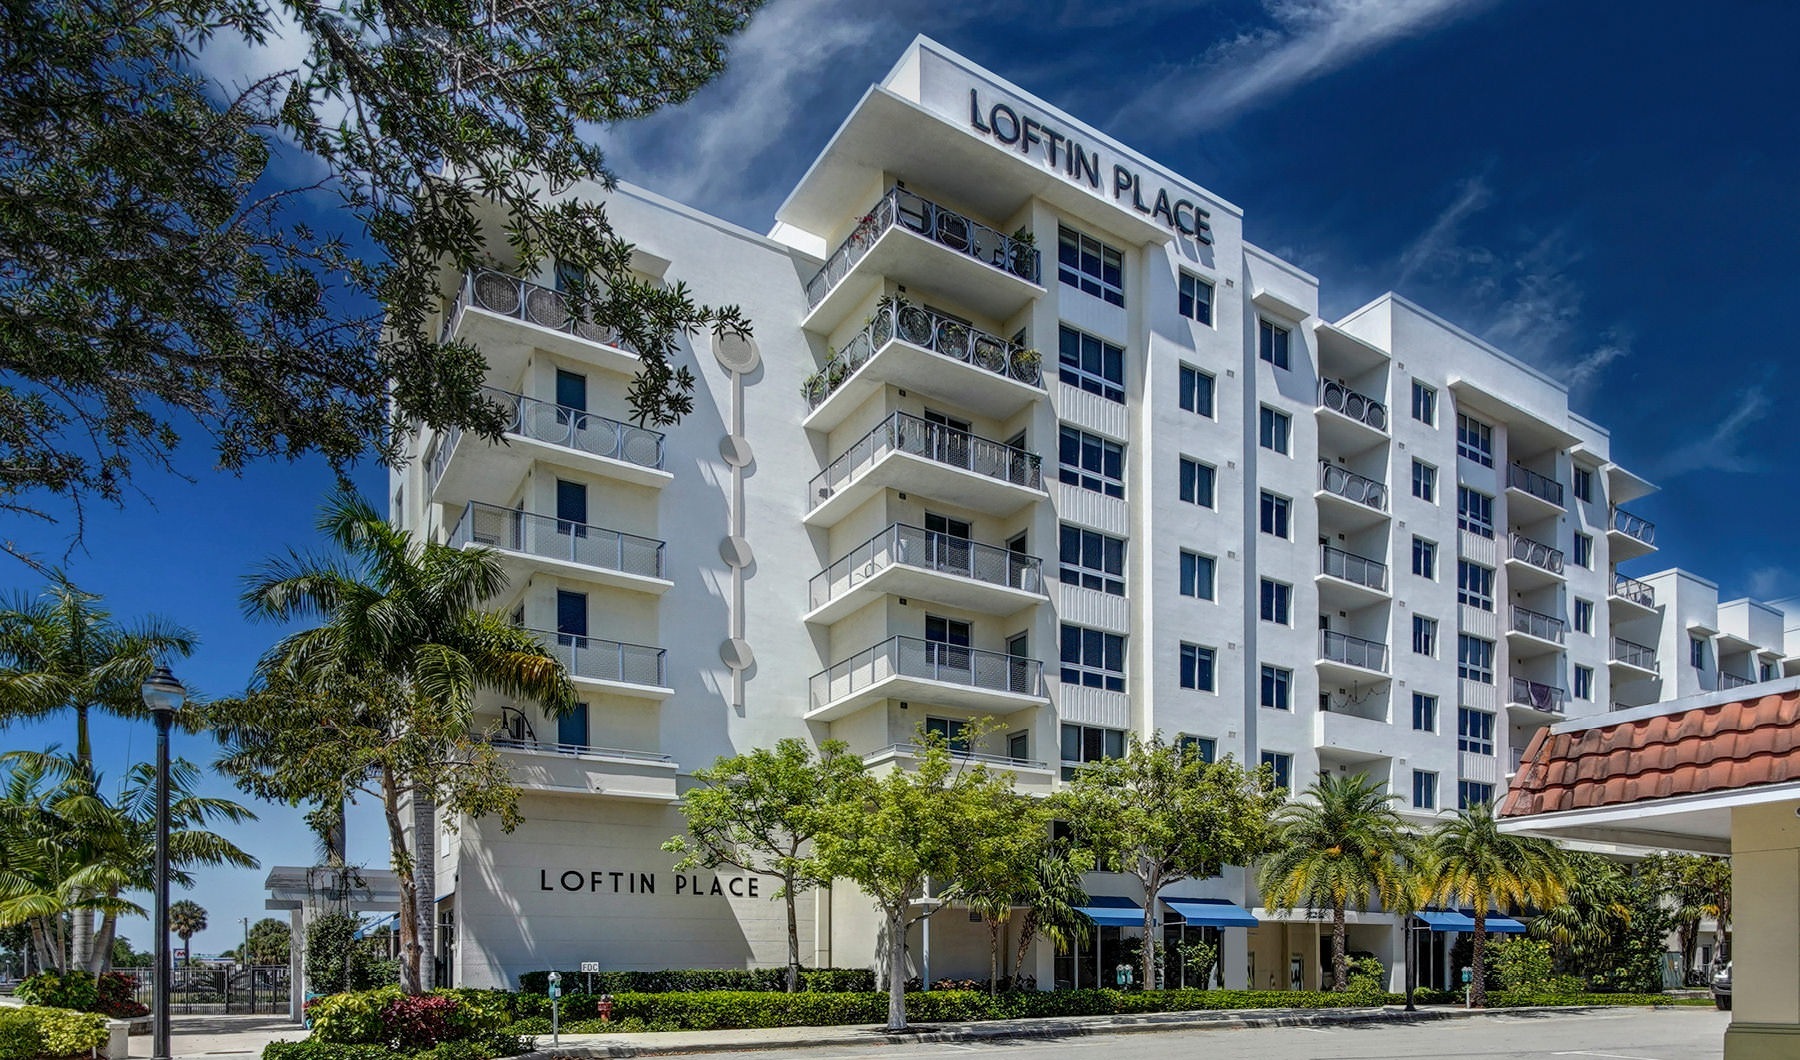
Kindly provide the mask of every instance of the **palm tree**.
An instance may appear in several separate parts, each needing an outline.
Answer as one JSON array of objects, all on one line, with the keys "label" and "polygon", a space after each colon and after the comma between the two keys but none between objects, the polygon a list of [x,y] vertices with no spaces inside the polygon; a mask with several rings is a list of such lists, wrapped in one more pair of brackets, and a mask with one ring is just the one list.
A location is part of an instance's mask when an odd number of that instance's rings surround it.
[{"label": "palm tree", "polygon": [[187,954],[187,963],[191,966],[193,959],[190,944],[191,937],[207,928],[207,914],[205,909],[192,900],[183,899],[172,903],[169,908],[170,930],[182,940],[184,950]]},{"label": "palm tree", "polygon": [[1087,903],[1088,894],[1082,884],[1082,875],[1093,868],[1093,858],[1085,851],[1073,851],[1060,844],[1053,844],[1040,854],[1033,872],[1026,878],[1019,899],[1023,908],[1013,973],[1015,981],[1023,974],[1024,964],[1030,945],[1040,933],[1051,942],[1059,952],[1066,952],[1073,946],[1085,945],[1092,935],[1093,922],[1077,908]]},{"label": "palm tree", "polygon": [[1601,855],[1580,851],[1568,851],[1562,854],[1568,867],[1567,885],[1562,900],[1545,906],[1531,921],[1530,934],[1550,942],[1560,970],[1578,970],[1585,975],[1592,969],[1587,960],[1592,955],[1603,955],[1612,940],[1625,936],[1633,917],[1628,873],[1618,863]]},{"label": "palm tree", "polygon": [[[327,502],[317,525],[340,552],[333,558],[293,554],[273,560],[249,578],[242,603],[250,616],[282,622],[317,620],[322,624],[284,637],[263,661],[263,671],[280,670],[302,680],[381,683],[389,695],[422,708],[451,730],[466,732],[471,727],[476,695],[483,690],[539,701],[555,714],[574,709],[574,692],[562,667],[533,634],[515,627],[507,616],[480,606],[503,590],[507,580],[496,553],[418,539],[385,521],[364,499],[343,490]],[[410,846],[394,866],[403,892],[400,923],[403,985],[410,993],[430,989],[435,888],[436,793],[421,783],[411,792],[413,812]],[[388,805],[390,833],[399,829],[396,805]]]},{"label": "palm tree", "polygon": [[1351,904],[1365,910],[1372,892],[1386,901],[1392,897],[1403,874],[1402,858],[1410,841],[1402,821],[1391,805],[1394,797],[1365,775],[1338,777],[1324,774],[1305,791],[1300,800],[1283,806],[1276,815],[1275,850],[1262,862],[1261,884],[1265,906],[1290,910],[1301,904],[1332,910],[1332,961],[1334,990],[1345,990],[1348,982],[1346,908]]},{"label": "palm tree", "polygon": [[1569,867],[1561,851],[1548,840],[1500,832],[1490,805],[1478,802],[1434,827],[1424,841],[1425,870],[1434,899],[1472,908],[1473,921],[1471,1005],[1485,1008],[1485,922],[1490,909],[1505,910],[1529,906],[1543,908],[1559,904],[1568,896]]}]

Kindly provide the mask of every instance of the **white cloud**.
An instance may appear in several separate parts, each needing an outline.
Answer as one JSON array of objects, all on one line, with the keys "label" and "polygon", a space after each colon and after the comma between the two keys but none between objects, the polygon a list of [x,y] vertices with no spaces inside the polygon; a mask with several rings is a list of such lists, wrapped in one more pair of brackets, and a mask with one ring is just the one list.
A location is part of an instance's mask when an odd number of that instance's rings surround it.
[{"label": "white cloud", "polygon": [[1746,575],[1747,595],[1759,600],[1771,601],[1794,592],[1800,581],[1789,568],[1771,565],[1753,568]]},{"label": "white cloud", "polygon": [[[1656,475],[1667,480],[1697,471],[1733,473],[1750,473],[1768,469],[1768,461],[1761,447],[1750,444],[1749,432],[1773,410],[1766,383],[1760,383],[1739,389],[1727,399],[1728,412],[1716,421],[1712,429],[1701,436],[1666,452],[1656,464]],[[1692,421],[1704,422],[1704,417],[1696,410]]]},{"label": "white cloud", "polygon": [[1492,193],[1485,179],[1479,176],[1464,181],[1454,201],[1442,211],[1427,229],[1407,247],[1400,257],[1395,287],[1402,288],[1422,269],[1441,264],[1444,258],[1458,253],[1457,234],[1462,221],[1485,207],[1491,198]]}]

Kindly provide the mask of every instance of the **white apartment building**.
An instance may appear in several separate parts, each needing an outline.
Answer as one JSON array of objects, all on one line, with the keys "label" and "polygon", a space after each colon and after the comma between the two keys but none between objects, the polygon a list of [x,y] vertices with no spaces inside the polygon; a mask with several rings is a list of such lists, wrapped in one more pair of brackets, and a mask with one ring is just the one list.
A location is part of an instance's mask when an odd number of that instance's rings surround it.
[{"label": "white apartment building", "polygon": [[[680,359],[699,379],[694,414],[666,434],[626,425],[625,391],[637,357],[563,310],[553,270],[518,278],[497,242],[495,270],[447,279],[443,328],[482,346],[496,395],[517,413],[504,445],[426,431],[391,486],[394,517],[441,540],[499,548],[515,577],[504,606],[567,662],[586,705],[563,722],[498,699],[485,708],[526,792],[519,830],[470,821],[443,835],[439,876],[443,967],[456,984],[508,985],[527,969],[777,965],[785,960],[783,913],[771,881],[674,872],[659,844],[684,828],[676,803],[696,767],[783,737],[843,739],[872,765],[905,767],[921,726],[961,742],[966,722],[993,717],[1000,727],[966,752],[1012,769],[1024,791],[1049,792],[1070,769],[1152,731],[1274,770],[1297,791],[1323,772],[1370,774],[1421,820],[1495,793],[1532,734],[1551,721],[1793,670],[1780,611],[1745,600],[1718,607],[1711,585],[1677,571],[1635,580],[1616,570],[1655,551],[1654,526],[1630,511],[1653,487],[1612,460],[1607,430],[1572,412],[1558,383],[1403,298],[1389,294],[1335,322],[1319,318],[1319,280],[1246,241],[1242,209],[923,37],[862,98],[783,204],[765,237],[630,185],[604,196],[616,230],[638,247],[637,270],[743,309],[757,328],[752,343],[692,342]],[[1227,986],[1317,986],[1322,946],[1317,921],[1263,909],[1242,870],[1156,896],[1161,921],[1220,939]],[[1094,875],[1101,946],[1061,958],[1037,946],[1039,983],[1109,980],[1145,897],[1121,877]],[[844,884],[804,903],[806,955],[816,965],[873,964],[877,923],[867,900]],[[909,941],[930,975],[986,975],[987,929],[952,907]],[[1354,914],[1351,945],[1394,963],[1401,933],[1391,914]],[[1692,637],[1710,645],[1700,672],[1680,667]]]}]

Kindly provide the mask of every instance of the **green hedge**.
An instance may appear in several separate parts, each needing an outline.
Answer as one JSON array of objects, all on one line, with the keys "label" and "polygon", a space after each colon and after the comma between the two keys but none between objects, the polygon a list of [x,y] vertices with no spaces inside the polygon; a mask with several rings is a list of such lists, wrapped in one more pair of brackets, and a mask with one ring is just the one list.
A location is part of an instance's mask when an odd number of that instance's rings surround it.
[{"label": "green hedge", "polygon": [[[694,969],[647,971],[560,972],[565,996],[576,991],[592,994],[649,993],[717,991],[786,991],[787,968],[779,967],[751,969]],[[876,989],[874,972],[865,968],[801,969],[800,984],[802,990],[813,992],[868,992]],[[533,971],[520,974],[520,989],[524,994],[547,995],[549,971]]]},{"label": "green hedge", "polygon": [[1523,989],[1491,993],[1488,999],[1489,1007],[1570,1006],[1637,1006],[1690,1004],[1712,1006],[1711,998],[1682,999],[1659,993],[1560,993]]},{"label": "green hedge", "polygon": [[69,1009],[28,1005],[0,1011],[0,1060],[37,1060],[41,1057],[62,1057],[88,1053],[106,1044],[108,1038],[107,1018],[97,1013],[80,1012]]}]

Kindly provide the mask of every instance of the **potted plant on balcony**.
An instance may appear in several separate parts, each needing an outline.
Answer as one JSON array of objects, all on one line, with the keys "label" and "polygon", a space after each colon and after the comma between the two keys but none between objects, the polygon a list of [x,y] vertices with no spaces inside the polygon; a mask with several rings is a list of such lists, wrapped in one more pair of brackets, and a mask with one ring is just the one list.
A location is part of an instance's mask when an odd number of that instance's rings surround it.
[{"label": "potted plant on balcony", "polygon": [[1012,233],[1009,249],[1009,269],[1016,275],[1035,282],[1033,266],[1036,256],[1035,232],[1023,225]]},{"label": "potted plant on balcony", "polygon": [[1010,355],[1010,371],[1013,378],[1036,386],[1041,380],[1041,354],[1035,348],[1015,347]]}]

